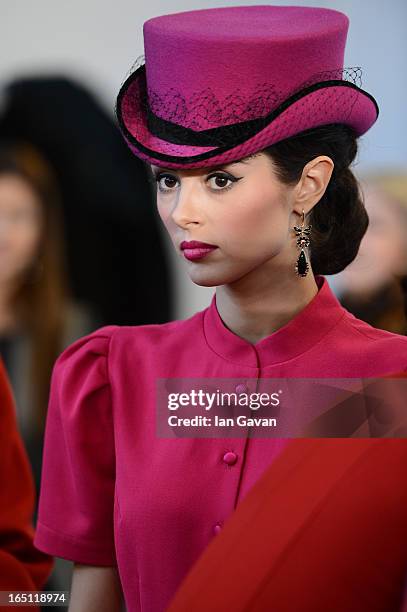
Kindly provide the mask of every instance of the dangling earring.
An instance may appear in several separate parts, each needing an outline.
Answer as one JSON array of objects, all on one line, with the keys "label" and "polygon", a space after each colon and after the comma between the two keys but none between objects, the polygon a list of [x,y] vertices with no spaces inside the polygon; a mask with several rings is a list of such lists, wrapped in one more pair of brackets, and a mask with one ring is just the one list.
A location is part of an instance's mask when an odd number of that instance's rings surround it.
[{"label": "dangling earring", "polygon": [[295,266],[295,270],[298,276],[305,277],[309,270],[309,266],[304,249],[310,245],[310,240],[309,236],[311,231],[312,225],[305,226],[305,214],[303,209],[302,212],[302,221],[301,226],[293,226],[297,237],[297,246],[301,250]]}]

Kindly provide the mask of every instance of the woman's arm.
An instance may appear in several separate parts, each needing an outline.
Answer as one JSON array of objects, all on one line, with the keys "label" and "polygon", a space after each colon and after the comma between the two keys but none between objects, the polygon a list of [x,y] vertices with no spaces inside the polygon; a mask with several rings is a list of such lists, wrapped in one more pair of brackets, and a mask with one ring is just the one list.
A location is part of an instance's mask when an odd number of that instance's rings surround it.
[{"label": "woman's arm", "polygon": [[123,601],[121,584],[116,567],[106,567],[85,565],[74,563],[70,601],[69,612],[120,612],[123,608]]}]

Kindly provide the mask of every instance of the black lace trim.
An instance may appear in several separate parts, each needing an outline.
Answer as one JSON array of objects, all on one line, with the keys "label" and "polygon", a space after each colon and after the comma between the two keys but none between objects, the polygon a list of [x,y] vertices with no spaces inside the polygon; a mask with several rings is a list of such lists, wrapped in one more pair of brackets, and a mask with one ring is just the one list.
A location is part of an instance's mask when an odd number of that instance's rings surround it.
[{"label": "black lace trim", "polygon": [[264,116],[218,127],[198,131],[164,119],[153,112],[150,108],[145,88],[143,92],[142,106],[146,114],[147,126],[151,133],[160,138],[174,144],[197,146],[214,146],[215,150],[196,155],[183,157],[170,155],[154,151],[146,147],[141,143],[130,133],[125,124],[121,112],[122,100],[128,88],[132,83],[134,79],[145,78],[145,66],[144,64],[132,72],[122,85],[117,98],[115,110],[120,128],[128,140],[144,153],[157,159],[179,163],[187,163],[204,160],[218,155],[243,143],[260,131],[296,102],[317,90],[339,86],[352,89],[369,98],[374,105],[378,117],[379,113],[379,107],[374,97],[354,83],[341,79],[333,79],[317,82],[303,88],[288,98],[272,111]]}]

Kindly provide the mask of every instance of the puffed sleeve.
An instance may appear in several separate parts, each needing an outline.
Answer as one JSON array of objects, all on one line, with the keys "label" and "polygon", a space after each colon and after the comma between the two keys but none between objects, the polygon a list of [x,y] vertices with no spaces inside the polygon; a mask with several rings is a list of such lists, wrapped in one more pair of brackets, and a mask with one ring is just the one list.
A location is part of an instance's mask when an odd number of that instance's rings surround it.
[{"label": "puffed sleeve", "polygon": [[114,523],[115,457],[113,417],[108,362],[109,347],[112,336],[117,326],[112,325],[103,327],[75,341],[60,354],[53,367],[45,432],[38,516],[34,545],[41,551],[79,563],[94,565],[115,565]]}]

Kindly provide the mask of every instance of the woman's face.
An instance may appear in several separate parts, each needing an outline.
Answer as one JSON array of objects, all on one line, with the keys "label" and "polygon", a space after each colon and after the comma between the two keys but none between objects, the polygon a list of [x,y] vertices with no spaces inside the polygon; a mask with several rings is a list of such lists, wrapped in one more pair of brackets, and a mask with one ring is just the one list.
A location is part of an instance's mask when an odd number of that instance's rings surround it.
[{"label": "woman's face", "polygon": [[41,233],[41,204],[36,194],[27,181],[16,175],[3,173],[0,177],[0,282],[13,280],[20,276],[32,265],[38,250]]},{"label": "woman's face", "polygon": [[[292,225],[298,224],[299,216],[292,212],[291,189],[279,181],[273,169],[273,161],[262,152],[250,157],[218,167],[181,170],[152,165],[151,169],[157,181],[157,201],[158,211],[179,255],[187,264],[190,277],[196,284],[204,286],[217,286],[235,281],[255,270],[262,270],[267,275],[274,269],[281,269],[294,264],[296,257],[294,236],[294,250],[289,238]],[[200,241],[217,247],[201,258],[190,260],[179,247],[183,241]]]}]

